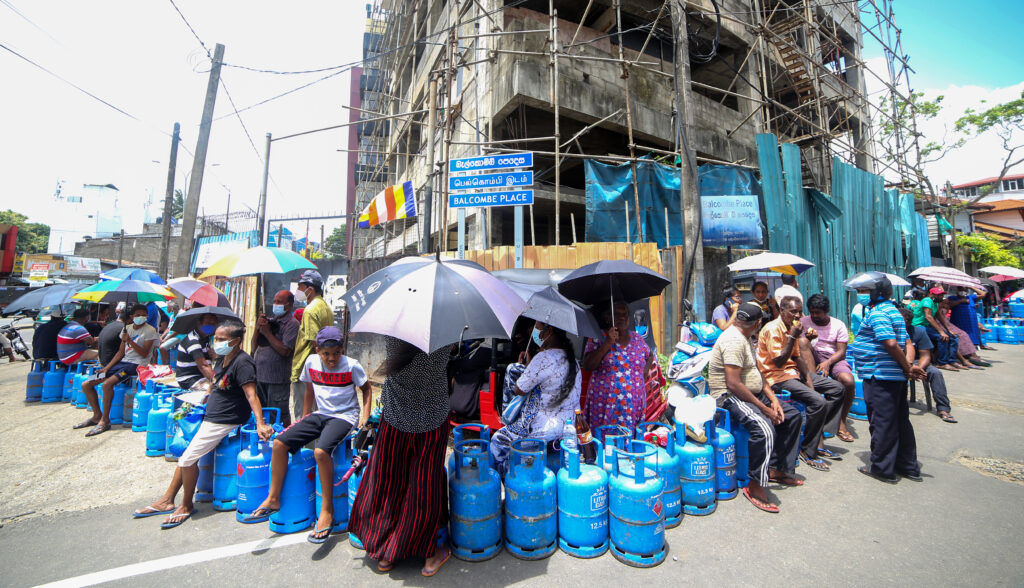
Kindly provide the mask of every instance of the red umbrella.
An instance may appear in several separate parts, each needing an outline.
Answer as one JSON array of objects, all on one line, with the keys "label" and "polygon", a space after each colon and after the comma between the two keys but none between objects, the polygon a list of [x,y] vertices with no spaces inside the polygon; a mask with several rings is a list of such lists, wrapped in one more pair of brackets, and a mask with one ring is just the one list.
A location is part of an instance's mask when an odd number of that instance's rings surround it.
[{"label": "red umbrella", "polygon": [[173,291],[181,295],[188,300],[209,307],[219,307],[230,308],[230,303],[223,293],[212,285],[202,281],[191,278],[184,277],[174,279],[167,283],[167,287]]}]

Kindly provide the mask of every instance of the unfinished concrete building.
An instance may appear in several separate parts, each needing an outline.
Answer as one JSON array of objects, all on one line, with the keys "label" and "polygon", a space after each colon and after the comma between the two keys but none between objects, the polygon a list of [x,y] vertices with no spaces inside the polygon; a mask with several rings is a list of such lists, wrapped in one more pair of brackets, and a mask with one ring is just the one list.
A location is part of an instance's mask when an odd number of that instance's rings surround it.
[{"label": "unfinished concrete building", "polygon": [[[513,208],[465,209],[464,233],[460,237],[458,212],[446,207],[447,159],[514,151],[534,151],[535,203],[525,214],[525,244],[567,244],[585,237],[585,158],[624,164],[648,155],[671,165],[681,161],[757,166],[756,133],[770,132],[801,146],[804,163],[804,184],[828,192],[833,155],[875,172],[861,59],[862,30],[857,4],[815,0],[696,0],[671,2],[658,0],[380,0],[367,8],[359,152],[356,216],[383,186],[411,180],[417,191],[419,217],[354,231],[354,258],[389,256],[420,251],[428,234],[430,249],[455,250],[461,240],[468,250],[513,244]],[[681,197],[695,207],[698,194],[684,187]],[[431,207],[429,229],[425,228],[427,206]]]}]

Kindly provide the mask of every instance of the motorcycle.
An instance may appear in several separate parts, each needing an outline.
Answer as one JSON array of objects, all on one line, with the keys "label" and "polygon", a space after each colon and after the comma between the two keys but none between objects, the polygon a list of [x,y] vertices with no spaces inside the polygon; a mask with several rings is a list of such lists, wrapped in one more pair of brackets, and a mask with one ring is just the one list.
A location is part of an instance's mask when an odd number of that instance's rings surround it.
[{"label": "motorcycle", "polygon": [[0,333],[10,341],[13,352],[19,354],[26,360],[31,359],[30,350],[18,330],[24,328],[30,328],[30,325],[22,326],[17,326],[18,318],[4,325],[0,325]]}]

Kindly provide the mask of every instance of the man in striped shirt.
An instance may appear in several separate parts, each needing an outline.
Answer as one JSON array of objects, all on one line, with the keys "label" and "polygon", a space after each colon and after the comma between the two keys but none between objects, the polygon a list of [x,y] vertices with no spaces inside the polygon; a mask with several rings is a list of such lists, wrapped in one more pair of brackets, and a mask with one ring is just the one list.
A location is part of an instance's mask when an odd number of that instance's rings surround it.
[{"label": "man in striped shirt", "polygon": [[89,319],[90,313],[87,309],[79,308],[72,315],[72,320],[65,325],[59,332],[57,338],[57,350],[60,361],[66,365],[71,365],[79,362],[92,360],[98,358],[98,352],[95,348],[96,340],[86,329],[84,325]]},{"label": "man in striped shirt", "polygon": [[921,368],[910,363],[903,350],[907,337],[906,325],[899,311],[891,301],[892,289],[891,283],[885,275],[877,272],[868,272],[876,275],[872,287],[858,289],[858,300],[868,308],[854,342],[850,345],[858,376],[862,379],[871,437],[870,465],[857,468],[860,472],[887,483],[897,483],[897,473],[913,481],[921,481],[914,431],[909,419],[909,407],[906,394],[906,382],[908,378],[923,379],[927,376]]},{"label": "man in striped shirt", "polygon": [[199,380],[205,378],[212,382],[215,378],[213,369],[208,360],[207,354],[210,346],[210,338],[216,329],[217,321],[217,316],[212,314],[204,314],[199,319],[197,328],[188,334],[181,342],[178,347],[175,375],[179,387],[183,390],[187,390]]}]

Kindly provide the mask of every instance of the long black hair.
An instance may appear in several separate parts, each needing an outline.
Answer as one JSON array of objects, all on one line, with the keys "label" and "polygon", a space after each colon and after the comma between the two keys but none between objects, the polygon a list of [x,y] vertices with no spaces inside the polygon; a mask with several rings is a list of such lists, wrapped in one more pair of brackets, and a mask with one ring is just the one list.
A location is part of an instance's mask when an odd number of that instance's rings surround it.
[{"label": "long black hair", "polygon": [[561,349],[564,353],[568,366],[565,377],[560,387],[557,395],[554,401],[559,403],[565,400],[575,386],[575,382],[579,368],[576,360],[573,346],[565,331],[554,326],[548,325],[551,330],[551,336],[554,340],[551,344],[553,348]]}]

